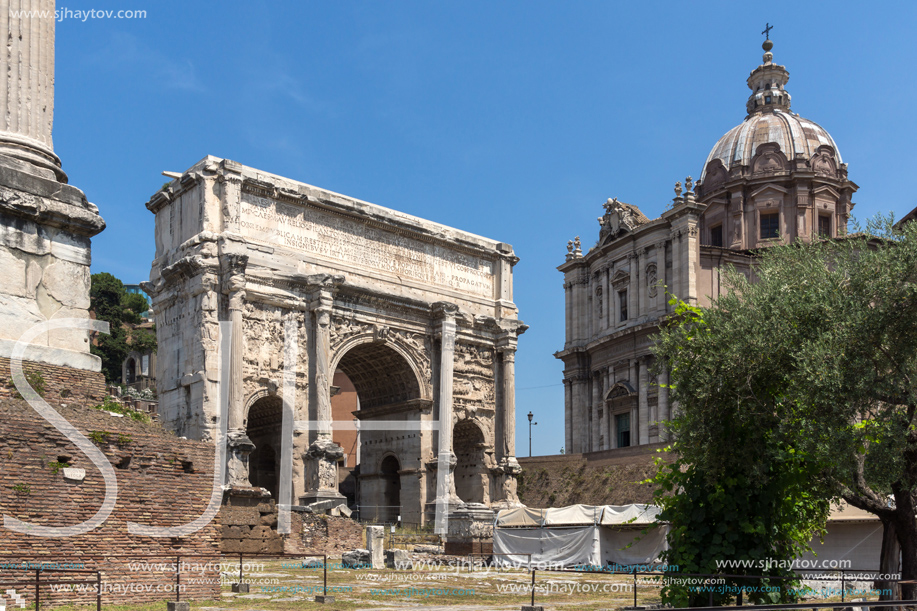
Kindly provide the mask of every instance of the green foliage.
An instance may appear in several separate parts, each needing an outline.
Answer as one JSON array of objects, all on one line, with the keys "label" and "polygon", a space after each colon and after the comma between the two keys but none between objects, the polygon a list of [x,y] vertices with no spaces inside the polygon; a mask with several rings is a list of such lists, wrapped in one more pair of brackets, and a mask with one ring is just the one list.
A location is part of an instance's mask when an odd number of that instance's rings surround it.
[{"label": "green foliage", "polygon": [[[43,397],[47,389],[47,384],[45,379],[39,371],[24,371],[24,373],[26,380],[39,396]],[[7,383],[7,388],[15,389],[15,384],[12,378],[10,378]],[[22,399],[22,396],[17,389],[13,395],[17,398]]]},{"label": "green foliage", "polygon": [[[790,559],[804,549],[811,536],[820,532],[831,498],[842,497],[855,506],[912,525],[917,491],[917,367],[917,222],[895,229],[890,219],[878,218],[863,233],[839,239],[764,248],[752,271],[754,282],[733,269],[725,273],[726,292],[708,309],[678,303],[670,324],[659,333],[656,354],[670,371],[670,396],[681,408],[672,426],[679,463],[661,470],[656,480],[670,496],[661,498],[664,519],[672,520],[668,561],[708,573],[713,557]],[[677,604],[686,602],[687,593],[668,589],[663,600]],[[907,550],[899,528],[903,554],[917,555],[917,540]],[[888,506],[888,494],[895,494],[896,505]]]},{"label": "green foliage", "polygon": [[149,304],[143,295],[126,292],[122,282],[111,274],[104,272],[91,275],[90,308],[95,314],[97,319],[108,322],[110,326],[109,334],[97,334],[90,351],[102,359],[102,369],[107,381],[115,382],[121,379],[122,364],[130,351],[135,350],[142,353],[156,348],[155,336],[147,330],[133,329],[129,325],[136,325],[142,322],[140,314],[149,309]]},{"label": "green foliage", "polygon": [[[665,563],[678,566],[681,573],[763,575],[780,578],[794,577],[788,562],[807,549],[812,537],[820,533],[829,508],[828,501],[811,493],[809,475],[803,460],[793,453],[785,452],[782,457],[774,460],[764,482],[750,475],[747,470],[733,467],[713,480],[695,464],[688,464],[683,458],[671,464],[659,460],[659,472],[653,481],[657,484],[656,503],[663,507],[660,520],[671,524],[668,536],[669,548],[662,553]],[[728,578],[727,584],[735,588],[750,586],[745,599],[758,604],[775,604],[795,602],[790,589],[799,586],[797,581]],[[679,607],[709,605],[709,592],[693,592],[685,585],[667,584],[662,591],[663,602]],[[735,603],[735,590],[713,593],[715,606]],[[752,561],[749,567],[724,566],[721,561]],[[761,592],[762,586],[777,586],[776,592]]]},{"label": "green foliage", "polygon": [[120,447],[126,445],[133,441],[132,436],[119,433],[117,439],[117,443]]},{"label": "green foliage", "polygon": [[106,431],[91,431],[89,437],[92,441],[98,445],[101,445],[107,442],[108,436],[110,433]]},{"label": "green foliage", "polygon": [[30,495],[31,493],[31,489],[29,485],[22,483],[17,483],[11,487],[15,494]]},{"label": "green foliage", "polygon": [[106,411],[125,415],[136,421],[140,422],[149,423],[150,419],[149,415],[132,409],[122,405],[110,397],[106,397],[103,403],[95,406],[94,409]]},{"label": "green foliage", "polygon": [[59,473],[62,469],[71,467],[70,463],[66,462],[53,461],[48,463],[48,466],[52,471],[55,474]]}]

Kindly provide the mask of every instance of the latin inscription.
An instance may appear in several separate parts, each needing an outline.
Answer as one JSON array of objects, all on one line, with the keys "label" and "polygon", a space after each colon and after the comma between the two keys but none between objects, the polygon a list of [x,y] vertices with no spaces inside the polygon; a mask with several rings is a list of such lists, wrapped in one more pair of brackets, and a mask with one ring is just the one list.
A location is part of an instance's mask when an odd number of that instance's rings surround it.
[{"label": "latin inscription", "polygon": [[239,223],[241,234],[247,237],[296,249],[328,260],[344,262],[358,267],[375,270],[481,296],[492,297],[494,284],[492,262],[473,256],[362,224],[351,219],[323,213],[314,209],[302,208],[243,193]]}]

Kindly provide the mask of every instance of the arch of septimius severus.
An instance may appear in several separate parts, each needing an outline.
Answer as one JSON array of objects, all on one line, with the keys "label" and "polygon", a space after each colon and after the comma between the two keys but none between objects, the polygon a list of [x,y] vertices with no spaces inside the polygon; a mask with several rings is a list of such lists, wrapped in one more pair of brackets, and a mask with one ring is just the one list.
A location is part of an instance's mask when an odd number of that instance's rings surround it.
[{"label": "arch of septimius severus", "polygon": [[[447,488],[451,507],[465,502],[498,506],[517,504],[514,429],[514,357],[518,337],[525,329],[512,298],[512,269],[517,260],[511,246],[217,158],[207,157],[173,180],[146,204],[156,218],[156,253],[147,290],[152,296],[159,346],[158,377],[161,419],[181,436],[214,440],[218,429],[220,368],[218,345],[221,321],[232,321],[228,430],[228,484],[240,490],[282,477],[280,449],[292,447],[291,499],[276,499],[294,505],[341,498],[335,467],[343,452],[333,440],[331,421],[331,381],[336,371],[345,373],[356,389],[360,407],[350,416],[359,432],[359,505],[386,506],[395,489],[403,522],[423,524],[433,518],[439,452],[449,452]],[[285,441],[281,423],[284,388],[293,389],[294,424]],[[295,384],[284,384],[284,341],[296,343]],[[403,429],[372,426],[371,422],[405,422]],[[440,433],[417,423],[450,422]]]}]

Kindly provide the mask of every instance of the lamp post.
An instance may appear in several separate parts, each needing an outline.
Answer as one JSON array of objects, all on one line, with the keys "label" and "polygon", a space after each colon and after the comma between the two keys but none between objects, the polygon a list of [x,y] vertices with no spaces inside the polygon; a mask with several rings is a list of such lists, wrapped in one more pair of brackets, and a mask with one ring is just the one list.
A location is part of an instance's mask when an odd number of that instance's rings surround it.
[{"label": "lamp post", "polygon": [[536,425],[539,423],[535,422],[533,424],[533,414],[531,411],[527,414],[529,425],[529,458],[532,455],[531,451],[532,435],[532,424]]}]

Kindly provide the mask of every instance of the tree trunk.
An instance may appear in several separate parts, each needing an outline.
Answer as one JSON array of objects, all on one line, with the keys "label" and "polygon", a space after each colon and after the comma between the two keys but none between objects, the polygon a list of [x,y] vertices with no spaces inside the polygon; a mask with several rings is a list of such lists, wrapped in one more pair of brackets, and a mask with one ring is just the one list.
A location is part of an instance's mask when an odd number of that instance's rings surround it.
[{"label": "tree trunk", "polygon": [[[917,519],[915,519],[915,503],[910,491],[897,489],[895,493],[896,507],[893,520],[901,553],[901,581],[912,581],[917,580]],[[917,595],[917,583],[902,583],[900,587],[901,600],[914,600]],[[908,609],[917,609],[915,606],[908,606]]]},{"label": "tree trunk", "polygon": [[[881,574],[897,574],[900,570],[900,547],[897,536],[897,530],[893,521],[882,518],[883,532],[879,572]],[[900,600],[901,590],[897,582],[883,579],[876,579],[873,586],[880,591],[879,600]]]}]

